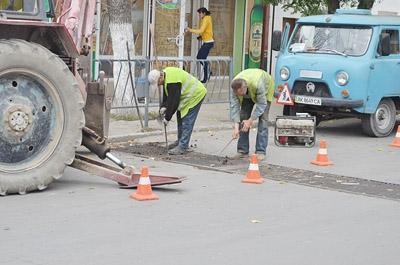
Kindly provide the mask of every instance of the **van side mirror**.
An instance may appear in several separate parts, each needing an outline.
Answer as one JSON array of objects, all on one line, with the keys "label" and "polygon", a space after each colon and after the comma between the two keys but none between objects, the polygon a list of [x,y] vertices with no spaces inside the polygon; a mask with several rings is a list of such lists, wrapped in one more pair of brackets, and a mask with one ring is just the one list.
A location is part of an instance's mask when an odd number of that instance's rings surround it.
[{"label": "van side mirror", "polygon": [[390,55],[391,51],[390,46],[390,34],[388,33],[381,33],[378,47],[378,53],[382,56],[386,56]]},{"label": "van side mirror", "polygon": [[272,40],[271,49],[275,51],[280,51],[282,38],[282,32],[280,31],[274,31],[272,35]]}]

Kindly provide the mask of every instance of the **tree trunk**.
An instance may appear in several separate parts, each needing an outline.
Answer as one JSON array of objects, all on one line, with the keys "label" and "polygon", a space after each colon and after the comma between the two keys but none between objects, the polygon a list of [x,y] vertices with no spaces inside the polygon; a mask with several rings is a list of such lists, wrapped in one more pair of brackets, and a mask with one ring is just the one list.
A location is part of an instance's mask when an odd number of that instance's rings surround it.
[{"label": "tree trunk", "polygon": [[328,13],[331,14],[335,13],[336,9],[339,9],[340,7],[340,0],[326,0],[328,8]]},{"label": "tree trunk", "polygon": [[370,9],[372,8],[375,1],[373,0],[359,0],[359,3],[357,8],[360,9]]},{"label": "tree trunk", "polygon": [[[131,58],[135,52],[131,12],[131,1],[123,0],[107,0],[107,2],[110,14],[110,28],[113,50],[113,56],[114,60],[127,60],[127,50],[126,43],[128,42]],[[129,73],[129,66],[127,62],[122,62],[114,61],[113,67],[114,89],[115,89],[113,105],[122,106],[133,105],[133,89],[131,85]],[[116,112],[123,115],[133,113],[133,109],[122,109]],[[132,76],[134,76],[134,65],[132,62]]]}]

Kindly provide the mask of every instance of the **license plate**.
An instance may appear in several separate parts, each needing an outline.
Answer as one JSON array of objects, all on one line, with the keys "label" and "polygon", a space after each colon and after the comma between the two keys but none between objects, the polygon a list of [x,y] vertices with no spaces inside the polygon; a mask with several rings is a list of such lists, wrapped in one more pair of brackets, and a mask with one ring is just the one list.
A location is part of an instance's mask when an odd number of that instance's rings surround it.
[{"label": "license plate", "polygon": [[295,102],[298,103],[312,105],[321,105],[321,98],[314,97],[302,96],[295,96]]}]

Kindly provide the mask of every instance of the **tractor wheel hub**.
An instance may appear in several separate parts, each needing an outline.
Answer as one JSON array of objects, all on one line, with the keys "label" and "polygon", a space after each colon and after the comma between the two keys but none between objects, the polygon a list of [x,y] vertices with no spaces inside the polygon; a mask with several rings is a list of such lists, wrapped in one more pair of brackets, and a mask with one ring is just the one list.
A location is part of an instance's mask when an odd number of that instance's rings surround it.
[{"label": "tractor wheel hub", "polygon": [[11,129],[17,132],[20,132],[25,131],[29,124],[29,114],[22,111],[14,111],[9,114],[8,121],[9,125]]},{"label": "tractor wheel hub", "polygon": [[18,133],[18,135],[23,134],[27,132],[32,122],[32,111],[29,107],[21,105],[11,105],[6,112],[5,118],[6,126],[8,127],[8,131],[13,134]]}]

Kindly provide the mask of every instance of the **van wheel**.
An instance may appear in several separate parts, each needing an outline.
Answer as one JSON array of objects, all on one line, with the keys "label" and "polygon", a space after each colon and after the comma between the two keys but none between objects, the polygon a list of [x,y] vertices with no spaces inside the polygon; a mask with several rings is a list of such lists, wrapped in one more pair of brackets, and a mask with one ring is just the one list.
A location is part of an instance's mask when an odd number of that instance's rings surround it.
[{"label": "van wheel", "polygon": [[392,99],[388,98],[382,100],[379,104],[375,113],[365,115],[362,119],[362,129],[365,134],[369,136],[376,137],[385,137],[389,135],[392,131],[395,125],[396,117],[396,108],[394,103]]}]

